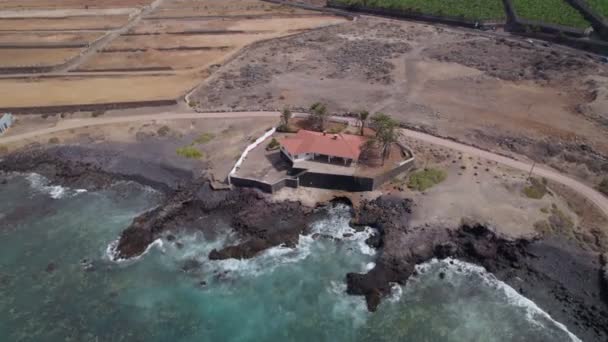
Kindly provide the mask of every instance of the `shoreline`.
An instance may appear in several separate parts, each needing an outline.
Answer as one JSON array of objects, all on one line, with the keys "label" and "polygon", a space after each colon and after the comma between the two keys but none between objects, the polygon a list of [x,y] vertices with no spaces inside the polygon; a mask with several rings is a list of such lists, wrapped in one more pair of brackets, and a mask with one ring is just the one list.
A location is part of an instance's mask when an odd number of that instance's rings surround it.
[{"label": "shoreline", "polygon": [[[415,266],[435,258],[444,259],[449,257],[479,265],[532,301],[582,340],[605,340],[608,336],[608,283],[601,265],[599,255],[582,249],[557,236],[534,239],[508,240],[480,225],[465,225],[454,231],[439,227],[412,228],[408,225],[413,202],[386,195],[372,201],[365,200],[357,207],[351,226],[356,229],[366,225],[376,228],[380,233],[372,236],[365,242],[378,251],[374,268],[364,274],[350,273],[345,276],[348,294],[366,296],[369,311],[373,311],[390,293],[390,283],[404,284],[415,271]],[[159,164],[129,161],[122,167],[123,172],[116,172],[112,167],[120,158],[99,150],[70,146],[58,146],[44,150],[37,149],[13,153],[0,161],[0,171],[35,172],[47,177],[53,184],[91,190],[102,189],[119,180],[128,180],[149,186],[164,193],[164,203],[136,218],[130,226],[124,230],[117,245],[118,257],[128,259],[141,255],[158,239],[170,239],[171,232],[183,229],[208,230],[212,221],[225,220],[245,239],[243,243],[211,251],[209,259],[250,258],[268,248],[282,245],[294,247],[299,235],[310,234],[308,225],[315,216],[314,210],[301,206],[299,202],[290,201],[274,202],[267,196],[250,189],[213,191],[204,178],[188,177],[186,183],[174,181],[184,174],[177,170],[167,174],[151,172],[153,167],[159,168]],[[96,156],[97,163],[81,161],[83,154]],[[318,207],[330,205],[333,201],[318,203]],[[343,203],[345,198],[336,197],[336,201]]]}]

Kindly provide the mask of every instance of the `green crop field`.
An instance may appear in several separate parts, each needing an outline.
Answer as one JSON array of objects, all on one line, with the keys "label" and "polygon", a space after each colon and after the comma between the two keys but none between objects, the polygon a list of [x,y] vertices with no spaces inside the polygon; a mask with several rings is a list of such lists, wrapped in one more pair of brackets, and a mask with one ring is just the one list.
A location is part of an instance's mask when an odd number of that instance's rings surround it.
[{"label": "green crop field", "polygon": [[608,1],[606,0],[585,0],[591,8],[606,18],[608,18]]},{"label": "green crop field", "polygon": [[[585,20],[583,16],[575,9],[568,4],[563,0],[512,0],[515,10],[519,17],[530,20],[540,21],[551,24],[557,24],[577,28],[586,28],[590,26],[589,22]],[[606,0],[597,0],[601,2]]]},{"label": "green crop field", "polygon": [[500,0],[338,0],[338,2],[349,5],[360,5],[375,8],[381,8],[401,10],[408,10],[420,13],[440,16],[455,17],[459,17],[471,20],[481,20],[504,19],[505,17],[503,2]]}]

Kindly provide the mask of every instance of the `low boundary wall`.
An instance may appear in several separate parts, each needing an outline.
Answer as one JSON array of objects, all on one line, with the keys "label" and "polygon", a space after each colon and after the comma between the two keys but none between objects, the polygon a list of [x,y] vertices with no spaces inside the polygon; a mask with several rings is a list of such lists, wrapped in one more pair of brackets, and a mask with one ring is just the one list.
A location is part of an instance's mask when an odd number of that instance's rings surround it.
[{"label": "low boundary wall", "polygon": [[[266,132],[260,137],[251,144],[247,146],[229,173],[228,178],[228,183],[232,185],[232,178],[236,178],[235,176],[236,172],[246,158],[248,153],[276,132],[276,127],[272,127],[271,129]],[[245,180],[247,178],[240,178]],[[268,183],[263,183],[266,184]]]},{"label": "low boundary wall", "polygon": [[142,107],[153,107],[168,106],[177,104],[177,100],[159,100],[155,101],[147,101],[125,102],[111,103],[89,104],[68,105],[58,106],[23,107],[10,107],[0,108],[0,112],[8,112],[20,114],[49,114],[65,112],[91,111],[100,110],[109,110],[124,109]]},{"label": "low boundary wall", "polygon": [[463,18],[430,15],[404,10],[387,9],[345,4],[332,0],[328,0],[327,6],[333,8],[349,11],[396,18],[409,19],[485,30],[503,26],[505,30],[517,35],[544,40],[599,54],[608,55],[608,19],[595,12],[582,0],[564,0],[583,15],[590,23],[597,35],[605,40],[590,38],[590,30],[581,29],[537,21],[523,19],[517,15],[511,0],[503,0],[506,16],[506,22],[468,20]]},{"label": "low boundary wall", "polygon": [[581,13],[585,19],[589,21],[597,34],[604,39],[608,39],[608,20],[598,13],[591,9],[585,1],[581,0],[564,0]]}]

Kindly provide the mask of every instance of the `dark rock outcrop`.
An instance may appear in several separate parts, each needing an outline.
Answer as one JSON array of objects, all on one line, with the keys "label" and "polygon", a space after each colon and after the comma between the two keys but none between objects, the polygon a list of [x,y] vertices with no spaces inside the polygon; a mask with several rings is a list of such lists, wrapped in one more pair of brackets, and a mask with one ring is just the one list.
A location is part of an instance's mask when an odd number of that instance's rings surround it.
[{"label": "dark rock outcrop", "polygon": [[[257,190],[249,189],[238,189],[231,191],[212,191],[208,183],[194,184],[177,191],[160,206],[137,217],[121,235],[117,248],[117,257],[122,258],[129,258],[139,255],[145,251],[148,245],[161,236],[163,232],[179,227],[181,222],[194,221],[196,217],[220,216],[224,219],[228,218],[229,224],[244,241],[239,244],[212,251],[209,256],[212,260],[232,258],[240,259],[253,257],[258,253],[271,247],[281,245],[296,246],[300,234],[304,233],[308,225],[311,210],[301,206],[298,202],[271,202]],[[211,225],[194,227],[201,230],[212,229]]]},{"label": "dark rock outcrop", "polygon": [[353,273],[346,274],[347,290],[349,294],[365,296],[369,311],[376,310],[382,299],[391,292],[391,283],[405,284],[409,278],[415,274],[415,265],[434,258],[443,259],[449,257],[480,265],[536,303],[558,321],[563,323],[576,335],[584,340],[606,340],[608,336],[608,306],[606,302],[606,265],[602,271],[597,263],[597,255],[583,250],[569,241],[556,237],[539,240],[508,239],[481,225],[468,223],[456,230],[450,230],[438,227],[409,227],[410,201],[388,196],[384,196],[372,201],[363,203],[355,223],[375,226],[379,231],[382,242],[369,241],[381,246],[377,258],[375,267],[365,274]]}]

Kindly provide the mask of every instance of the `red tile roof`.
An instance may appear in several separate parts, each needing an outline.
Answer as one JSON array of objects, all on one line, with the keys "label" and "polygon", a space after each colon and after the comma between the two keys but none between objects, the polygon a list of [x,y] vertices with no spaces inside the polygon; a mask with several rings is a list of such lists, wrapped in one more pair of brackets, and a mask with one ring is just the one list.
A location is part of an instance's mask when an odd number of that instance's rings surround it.
[{"label": "red tile roof", "polygon": [[346,134],[333,134],[309,131],[305,130],[299,130],[295,136],[280,139],[281,145],[292,155],[297,155],[307,153],[314,153],[337,157],[347,158],[357,160],[361,152],[361,147],[367,139],[362,136]]}]

